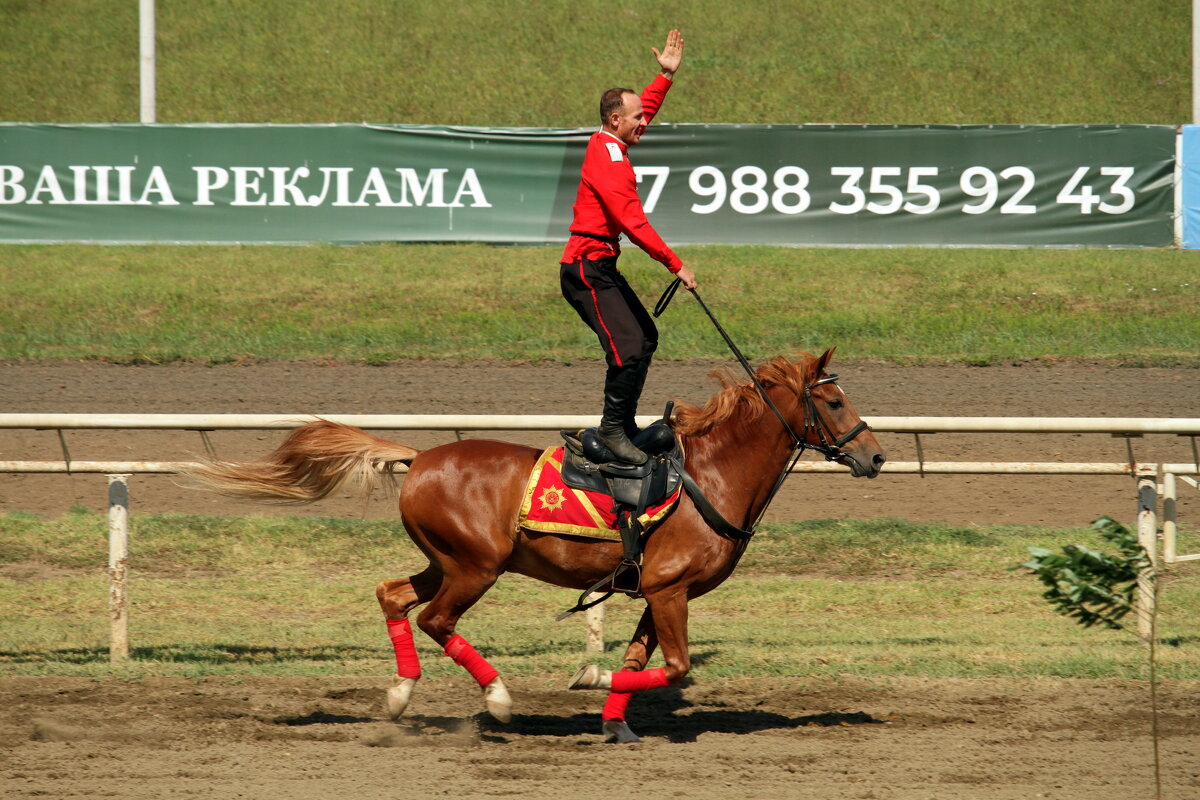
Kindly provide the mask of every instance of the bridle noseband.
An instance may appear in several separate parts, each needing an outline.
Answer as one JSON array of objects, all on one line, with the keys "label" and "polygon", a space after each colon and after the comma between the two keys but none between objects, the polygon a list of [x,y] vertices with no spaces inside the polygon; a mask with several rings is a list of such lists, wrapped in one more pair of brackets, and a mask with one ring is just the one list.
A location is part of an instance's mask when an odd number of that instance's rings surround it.
[{"label": "bridle noseband", "polygon": [[[863,432],[869,430],[869,425],[862,420],[839,438],[818,411],[812,393],[814,387],[829,384],[837,385],[838,375],[828,375],[810,384],[806,384],[802,394],[805,407],[806,424],[805,430],[815,430],[820,444],[807,444],[806,439],[799,440],[798,448],[802,450],[806,447],[822,453],[827,461],[837,461],[845,455],[841,449]],[[784,421],[794,440],[799,438]]]}]

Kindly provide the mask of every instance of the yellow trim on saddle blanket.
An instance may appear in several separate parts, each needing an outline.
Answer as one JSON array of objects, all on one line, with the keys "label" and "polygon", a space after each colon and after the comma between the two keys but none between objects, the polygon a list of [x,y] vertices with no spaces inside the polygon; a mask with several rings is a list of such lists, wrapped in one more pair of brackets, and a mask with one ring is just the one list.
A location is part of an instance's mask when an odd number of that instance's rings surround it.
[{"label": "yellow trim on saddle blanket", "polygon": [[[536,532],[569,534],[609,540],[620,540],[620,532],[612,526],[616,524],[616,515],[609,509],[599,508],[593,500],[603,498],[611,502],[606,496],[566,486],[561,479],[562,460],[564,456],[563,447],[552,447],[546,449],[539,458],[528,479],[517,521],[517,527]],[[652,507],[638,518],[646,531],[669,514],[677,504],[682,492],[680,487],[664,504]],[[547,467],[553,470],[547,485],[542,485]]]}]

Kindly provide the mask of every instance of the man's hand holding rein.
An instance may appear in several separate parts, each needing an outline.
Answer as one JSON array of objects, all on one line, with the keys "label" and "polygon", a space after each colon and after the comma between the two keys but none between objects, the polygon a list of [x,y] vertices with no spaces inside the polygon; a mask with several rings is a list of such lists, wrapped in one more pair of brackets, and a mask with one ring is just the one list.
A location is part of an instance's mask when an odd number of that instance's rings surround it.
[{"label": "man's hand holding rein", "polygon": [[681,281],[685,289],[692,290],[696,289],[698,284],[694,272],[686,266],[682,266],[675,274]]}]

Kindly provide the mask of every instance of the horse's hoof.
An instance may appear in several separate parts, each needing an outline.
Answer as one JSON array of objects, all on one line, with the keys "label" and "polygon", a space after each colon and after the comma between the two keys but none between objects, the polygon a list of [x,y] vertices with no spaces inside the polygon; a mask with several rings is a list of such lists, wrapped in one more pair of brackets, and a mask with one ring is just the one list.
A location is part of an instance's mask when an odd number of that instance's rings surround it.
[{"label": "horse's hoof", "polygon": [[625,721],[615,720],[604,720],[602,724],[602,734],[606,743],[636,743],[641,741],[639,737],[633,733]]},{"label": "horse's hoof", "polygon": [[611,689],[611,671],[601,670],[598,666],[590,664],[581,667],[568,684],[568,690],[603,689]]},{"label": "horse's hoof", "polygon": [[502,723],[509,723],[512,719],[512,699],[506,687],[498,676],[483,688],[485,703],[488,712],[493,718]]},{"label": "horse's hoof", "polygon": [[391,719],[396,720],[401,716],[409,704],[416,679],[402,677],[396,674],[393,678],[393,685],[386,691],[385,704],[387,713]]}]

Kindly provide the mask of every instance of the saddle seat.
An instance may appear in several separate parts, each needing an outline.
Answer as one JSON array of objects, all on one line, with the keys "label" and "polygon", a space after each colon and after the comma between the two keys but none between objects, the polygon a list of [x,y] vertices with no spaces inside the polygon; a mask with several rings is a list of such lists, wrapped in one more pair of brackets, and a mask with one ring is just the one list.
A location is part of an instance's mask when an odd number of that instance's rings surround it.
[{"label": "saddle seat", "polygon": [[564,482],[569,486],[611,496],[616,505],[641,510],[673,494],[680,485],[681,477],[669,462],[680,458],[681,450],[676,434],[669,424],[670,414],[673,404],[669,403],[663,417],[638,433],[631,441],[649,457],[642,465],[632,465],[619,461],[597,437],[595,428],[561,432],[566,446],[561,473]]}]

